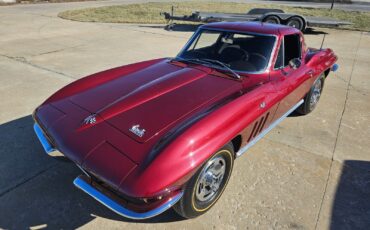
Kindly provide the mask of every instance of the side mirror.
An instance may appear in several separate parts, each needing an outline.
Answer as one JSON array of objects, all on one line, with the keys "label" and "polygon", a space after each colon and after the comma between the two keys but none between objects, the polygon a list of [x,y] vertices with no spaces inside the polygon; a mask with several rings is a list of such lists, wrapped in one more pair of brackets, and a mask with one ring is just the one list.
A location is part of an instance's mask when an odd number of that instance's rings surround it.
[{"label": "side mirror", "polygon": [[301,65],[301,60],[299,58],[295,58],[289,61],[289,66],[293,69],[298,69]]}]

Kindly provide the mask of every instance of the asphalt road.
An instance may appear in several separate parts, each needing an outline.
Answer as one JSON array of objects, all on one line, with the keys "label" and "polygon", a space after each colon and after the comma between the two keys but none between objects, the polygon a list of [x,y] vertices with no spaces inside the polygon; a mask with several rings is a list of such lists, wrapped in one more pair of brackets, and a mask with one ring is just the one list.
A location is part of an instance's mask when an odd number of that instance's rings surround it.
[{"label": "asphalt road", "polygon": [[192,220],[182,220],[171,210],[158,217],[144,221],[131,221],[116,215],[73,186],[71,181],[81,173],[77,167],[71,163],[57,161],[46,156],[33,132],[31,112],[53,92],[74,80],[101,70],[148,59],[175,55],[191,35],[193,27],[177,27],[174,32],[165,31],[161,25],[133,25],[72,22],[56,17],[58,12],[69,9],[126,3],[130,1],[106,1],[100,2],[19,5],[0,7],[0,229],[34,229],[38,228],[67,229],[212,229],[369,229],[370,223],[370,116],[370,85],[368,75],[370,68],[370,33],[324,29],[306,35],[307,46],[320,47],[323,32],[328,33],[323,47],[331,47],[338,55],[340,68],[338,72],[330,75],[326,82],[323,95],[316,110],[308,116],[292,116],[284,121],[236,162],[231,180],[221,199],[207,214]]}]

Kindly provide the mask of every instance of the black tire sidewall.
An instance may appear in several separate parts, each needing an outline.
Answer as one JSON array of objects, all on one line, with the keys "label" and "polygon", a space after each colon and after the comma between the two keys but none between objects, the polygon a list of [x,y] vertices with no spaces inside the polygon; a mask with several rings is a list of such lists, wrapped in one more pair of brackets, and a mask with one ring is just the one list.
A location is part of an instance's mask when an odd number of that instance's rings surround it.
[{"label": "black tire sidewall", "polygon": [[310,102],[312,94],[314,90],[314,86],[316,82],[316,81],[320,80],[321,82],[321,89],[320,93],[322,94],[324,86],[325,79],[326,78],[322,75],[315,80],[310,89],[310,90],[305,97],[304,102],[304,103],[300,108],[298,111],[300,113],[304,115],[309,113],[313,111],[316,108],[319,101],[318,100],[316,104],[312,109],[310,106]]}]

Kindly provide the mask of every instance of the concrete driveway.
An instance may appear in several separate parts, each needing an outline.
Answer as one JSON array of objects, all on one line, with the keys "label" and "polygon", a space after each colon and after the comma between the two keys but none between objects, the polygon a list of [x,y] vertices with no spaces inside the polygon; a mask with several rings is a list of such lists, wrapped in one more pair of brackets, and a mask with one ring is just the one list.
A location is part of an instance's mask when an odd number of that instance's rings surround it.
[{"label": "concrete driveway", "polygon": [[[73,186],[71,181],[81,173],[73,163],[57,161],[46,156],[33,132],[31,112],[53,92],[74,80],[98,71],[130,63],[159,57],[176,55],[192,33],[182,27],[180,31],[168,32],[159,26],[87,23],[73,22],[57,18],[57,12],[68,9],[122,3],[122,1],[58,4],[17,5],[0,9],[0,228],[11,229],[43,228],[60,229],[88,228],[93,229],[259,229],[369,229],[370,225],[370,93],[370,83],[368,75],[370,71],[370,33],[324,29],[327,34],[324,47],[332,47],[339,56],[340,70],[327,79],[324,92],[318,107],[312,114],[302,117],[289,117],[241,158],[237,160],[229,185],[219,202],[206,214],[196,219],[182,220],[171,210],[153,219],[138,222],[125,219],[113,213]],[[319,32],[306,35],[308,46],[319,47],[323,36]]]}]

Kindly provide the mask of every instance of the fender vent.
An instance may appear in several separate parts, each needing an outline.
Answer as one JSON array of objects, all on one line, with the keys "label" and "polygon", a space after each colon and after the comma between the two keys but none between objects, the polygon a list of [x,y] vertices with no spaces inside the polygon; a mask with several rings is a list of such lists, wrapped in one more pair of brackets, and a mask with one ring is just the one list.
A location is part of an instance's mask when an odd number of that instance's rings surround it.
[{"label": "fender vent", "polygon": [[263,116],[256,122],[255,123],[248,139],[248,143],[249,141],[262,131],[268,118],[270,113],[269,112],[265,115],[267,116]]}]

